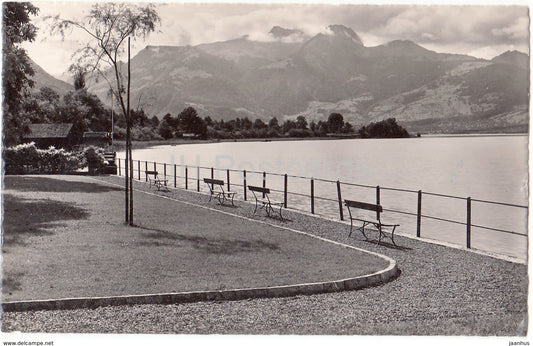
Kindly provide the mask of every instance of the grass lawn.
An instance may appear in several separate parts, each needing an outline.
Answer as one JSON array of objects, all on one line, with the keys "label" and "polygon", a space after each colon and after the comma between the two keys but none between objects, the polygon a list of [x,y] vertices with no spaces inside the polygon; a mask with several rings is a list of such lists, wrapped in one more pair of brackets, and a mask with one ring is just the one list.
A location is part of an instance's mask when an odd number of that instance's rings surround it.
[{"label": "grass lawn", "polygon": [[375,272],[387,267],[389,263],[379,257],[277,228],[272,226],[136,191],[134,196],[136,227],[124,226],[124,193],[121,188],[105,184],[83,176],[5,176],[2,262],[3,278],[2,300],[6,301],[192,291],[271,286],[343,279]]}]

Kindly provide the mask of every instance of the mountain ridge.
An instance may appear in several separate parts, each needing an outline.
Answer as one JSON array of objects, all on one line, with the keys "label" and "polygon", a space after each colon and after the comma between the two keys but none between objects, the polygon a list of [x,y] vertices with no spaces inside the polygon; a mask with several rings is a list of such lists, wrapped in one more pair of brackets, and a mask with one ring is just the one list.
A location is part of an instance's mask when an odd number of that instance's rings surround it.
[{"label": "mountain ridge", "polygon": [[[209,116],[213,119],[230,119],[247,116],[251,119],[291,119],[303,114],[309,121],[326,120],[330,113],[337,111],[356,126],[393,117],[426,132],[448,131],[451,127],[443,120],[454,118],[455,130],[479,129],[485,122],[493,128],[497,124],[503,132],[508,128],[527,130],[528,123],[529,57],[521,52],[503,54],[491,60],[480,59],[466,55],[434,52],[410,40],[396,40],[374,47],[366,47],[355,31],[343,25],[331,25],[322,32],[301,41],[283,39],[292,36],[304,37],[303,31],[276,26],[270,31],[271,41],[253,41],[246,37],[194,46],[147,46],[132,58],[132,99],[137,100],[147,113],[161,117],[167,113],[176,114],[189,105],[197,108],[201,116]],[[91,85],[90,91],[104,97],[108,87],[100,82]]]}]

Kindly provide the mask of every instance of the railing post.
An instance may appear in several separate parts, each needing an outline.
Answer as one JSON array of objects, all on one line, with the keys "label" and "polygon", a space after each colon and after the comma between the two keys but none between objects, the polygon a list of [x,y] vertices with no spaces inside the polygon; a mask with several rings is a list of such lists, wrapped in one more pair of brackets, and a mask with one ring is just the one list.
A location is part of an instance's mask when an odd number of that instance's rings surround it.
[{"label": "railing post", "polygon": [[157,166],[155,160],[153,163],[153,167],[154,169],[152,170],[157,171]]},{"label": "railing post", "polygon": [[200,192],[200,168],[201,167],[197,166],[197,191]]},{"label": "railing post", "polygon": [[[263,172],[263,188],[266,188],[266,172]],[[266,197],[264,191],[263,194],[263,198],[265,198]]]},{"label": "railing post", "polygon": [[471,247],[471,199],[469,196],[467,199],[467,218],[466,241],[466,245],[469,250]]},{"label": "railing post", "polygon": [[140,182],[141,178],[141,171],[140,164],[140,160],[136,161],[138,162],[137,169],[138,167],[138,179]]},{"label": "railing post", "polygon": [[245,202],[247,199],[247,192],[246,187],[247,189],[246,174],[246,170],[243,170],[243,180],[244,194],[243,194]]},{"label": "railing post", "polygon": [[188,187],[188,168],[189,167],[185,166],[185,188],[187,191]]},{"label": "railing post", "polygon": [[[145,172],[148,171],[148,164],[146,160],[145,163]],[[148,177],[146,173],[145,176],[145,181],[148,182]]]},{"label": "railing post", "polygon": [[417,217],[417,237],[420,237],[421,235],[421,225],[422,207],[422,192],[420,189],[418,192],[418,198]]},{"label": "railing post", "polygon": [[[214,179],[214,169],[215,168],[211,167],[211,179]],[[214,189],[214,185],[212,182],[211,187],[212,191]]]},{"label": "railing post", "polygon": [[168,164],[164,163],[164,178],[166,181],[167,173],[167,165]]},{"label": "railing post", "polygon": [[284,208],[287,208],[288,197],[288,176],[286,173],[284,176]]},{"label": "railing post", "polygon": [[230,172],[228,168],[227,170],[227,189],[229,193],[230,190]]},{"label": "railing post", "polygon": [[174,178],[174,187],[177,188],[177,176],[176,169],[177,171],[177,166],[178,165],[174,164],[174,172],[173,170]]},{"label": "railing post", "polygon": [[121,160],[119,157],[118,162],[118,175],[121,176]]},{"label": "railing post", "polygon": [[311,185],[311,191],[310,195],[311,201],[311,213],[314,214],[314,180],[312,177],[310,181]]},{"label": "railing post", "polygon": [[343,209],[341,191],[341,184],[339,180],[337,180],[337,186],[338,200],[339,208],[340,220],[342,221],[344,220],[343,213]]},{"label": "railing post", "polygon": [[[380,202],[380,186],[376,186],[376,204],[378,205],[382,204]],[[380,220],[380,214],[379,207],[376,212],[377,214],[376,218],[378,219],[376,220]]]}]

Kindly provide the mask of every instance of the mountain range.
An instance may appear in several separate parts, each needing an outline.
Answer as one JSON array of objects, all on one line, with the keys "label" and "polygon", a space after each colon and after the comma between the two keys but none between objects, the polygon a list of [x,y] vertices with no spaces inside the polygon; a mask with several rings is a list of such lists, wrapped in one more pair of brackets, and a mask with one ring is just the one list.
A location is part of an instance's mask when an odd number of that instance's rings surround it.
[{"label": "mountain range", "polygon": [[[337,112],[356,127],[388,118],[394,117],[410,131],[451,133],[456,132],[527,132],[529,117],[529,56],[518,51],[506,52],[489,61],[466,55],[437,53],[408,40],[398,40],[374,47],[366,47],[359,36],[350,28],[342,25],[330,25],[325,32],[309,37],[300,30],[275,27],[269,32],[270,41],[263,42],[251,40],[246,36],[233,40],[190,46],[147,46],[131,59],[132,79],[132,107],[141,107],[149,114],[161,117],[168,113],[176,115],[187,106],[194,106],[202,117],[209,116],[213,119],[232,119],[237,117],[260,118],[267,121],[275,116],[281,121],[304,115],[309,122],[327,119],[330,113]],[[104,99],[108,88],[104,81],[89,83],[89,90]]]}]

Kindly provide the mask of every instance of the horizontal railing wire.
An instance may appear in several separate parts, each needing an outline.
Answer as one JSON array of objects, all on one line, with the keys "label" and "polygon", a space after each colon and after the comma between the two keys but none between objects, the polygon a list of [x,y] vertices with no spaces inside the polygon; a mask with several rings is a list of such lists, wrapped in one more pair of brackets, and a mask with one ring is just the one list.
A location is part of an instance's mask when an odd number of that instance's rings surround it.
[{"label": "horizontal railing wire", "polygon": [[527,237],[528,237],[528,235],[523,233],[516,232],[495,228],[484,226],[472,224],[471,226],[473,227],[490,230],[505,233],[522,236]]},{"label": "horizontal railing wire", "polygon": [[473,202],[477,202],[490,204],[506,206],[519,208],[528,209],[528,206],[519,205],[515,204],[500,202],[491,201],[485,200],[476,199],[473,198],[471,199]]}]

